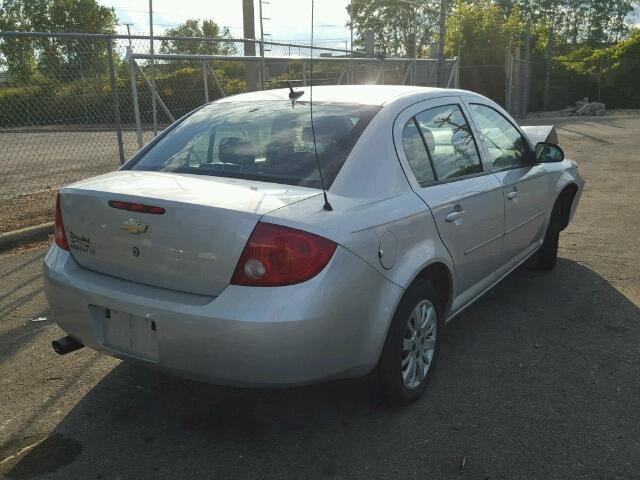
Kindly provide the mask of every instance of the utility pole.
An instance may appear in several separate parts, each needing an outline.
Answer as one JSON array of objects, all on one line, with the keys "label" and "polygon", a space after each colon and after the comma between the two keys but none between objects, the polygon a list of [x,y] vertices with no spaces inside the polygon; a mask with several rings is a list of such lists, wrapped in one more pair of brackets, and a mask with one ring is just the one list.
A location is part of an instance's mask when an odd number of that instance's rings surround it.
[{"label": "utility pole", "polygon": [[[244,41],[244,55],[247,56],[255,57],[256,53],[255,42],[254,0],[243,0],[243,37],[251,41]],[[256,64],[254,61],[247,61],[245,64],[245,79],[247,91],[253,91],[257,90],[257,84],[256,77],[257,73]]]},{"label": "utility pole", "polygon": [[440,87],[444,86],[444,64],[445,66],[444,57],[445,38],[446,30],[446,20],[447,0],[441,0],[440,5],[439,37],[438,52],[438,56],[437,81],[436,85]]},{"label": "utility pole", "polygon": [[154,56],[154,49],[153,26],[153,0],[149,0],[149,11],[150,33],[150,45],[151,67],[152,110],[153,122],[153,133],[154,137],[157,136],[157,115],[156,92],[156,74]]},{"label": "utility pole", "polygon": [[260,79],[261,89],[264,90],[265,88],[265,57],[264,36],[265,36],[263,24],[263,20],[269,20],[269,18],[263,17],[263,9],[262,11],[263,4],[269,4],[269,2],[262,0],[258,0],[259,6],[260,37],[260,48],[261,64]]}]

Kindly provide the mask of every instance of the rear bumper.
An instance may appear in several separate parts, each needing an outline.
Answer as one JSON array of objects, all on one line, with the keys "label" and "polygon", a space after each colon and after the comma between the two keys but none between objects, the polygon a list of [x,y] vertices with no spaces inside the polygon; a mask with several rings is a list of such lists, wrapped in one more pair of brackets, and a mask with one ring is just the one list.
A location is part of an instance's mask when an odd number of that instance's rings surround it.
[{"label": "rear bumper", "polygon": [[[229,286],[216,298],[178,292],[139,284],[93,272],[79,266],[70,254],[54,245],[46,255],[44,265],[44,285],[53,318],[61,328],[87,346],[107,354],[122,358],[132,358],[174,374],[219,384],[242,386],[276,386],[311,383],[327,379],[361,376],[371,370],[378,360],[390,320],[403,291],[358,257],[339,246],[327,267],[313,279],[298,285],[268,288]],[[104,338],[104,317],[94,312],[109,309],[152,320],[156,326],[157,356],[152,360],[144,360],[132,354],[106,346]]]}]

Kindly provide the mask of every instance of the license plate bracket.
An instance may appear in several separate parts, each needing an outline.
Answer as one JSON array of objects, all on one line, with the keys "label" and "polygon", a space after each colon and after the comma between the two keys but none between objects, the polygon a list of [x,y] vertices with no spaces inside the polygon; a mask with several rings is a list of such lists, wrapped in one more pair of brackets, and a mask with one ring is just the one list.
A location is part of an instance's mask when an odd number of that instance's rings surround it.
[{"label": "license plate bracket", "polygon": [[149,318],[115,310],[102,308],[102,336],[104,346],[129,356],[135,357],[146,360],[157,362],[158,356],[157,325],[155,321]]}]

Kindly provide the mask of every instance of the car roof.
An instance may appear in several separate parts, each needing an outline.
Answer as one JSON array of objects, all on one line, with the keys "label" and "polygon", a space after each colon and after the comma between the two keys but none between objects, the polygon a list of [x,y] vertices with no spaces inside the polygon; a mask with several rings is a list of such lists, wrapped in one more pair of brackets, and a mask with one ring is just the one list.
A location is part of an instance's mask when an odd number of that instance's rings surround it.
[{"label": "car roof", "polygon": [[[326,102],[371,105],[381,106],[402,99],[407,100],[414,96],[422,100],[450,95],[462,95],[460,94],[480,96],[474,93],[462,90],[430,87],[395,85],[336,85],[332,86],[313,86],[313,102]],[[285,100],[289,100],[289,88],[277,89],[245,93],[219,99],[216,103],[246,101]],[[302,101],[310,101],[310,87],[294,87],[294,90],[306,92],[298,99]]]}]

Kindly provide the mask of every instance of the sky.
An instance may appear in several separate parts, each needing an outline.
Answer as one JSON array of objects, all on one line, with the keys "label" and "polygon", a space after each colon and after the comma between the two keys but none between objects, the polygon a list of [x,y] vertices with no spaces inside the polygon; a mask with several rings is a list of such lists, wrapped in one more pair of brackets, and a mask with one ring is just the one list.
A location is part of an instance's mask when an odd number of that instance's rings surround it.
[{"label": "sky", "polygon": [[[154,20],[154,34],[160,35],[166,30],[190,18],[214,20],[218,25],[229,27],[233,37],[243,37],[242,18],[242,0],[153,0]],[[263,4],[263,16],[269,19],[263,21],[265,34],[272,34],[265,39],[282,40],[310,41],[311,25],[311,0],[269,0]],[[315,0],[314,17],[314,42],[330,42],[341,43],[349,40],[350,32],[345,26],[348,19],[346,8],[350,0]],[[121,25],[118,29],[118,33],[126,33],[125,23],[132,23],[131,30],[136,33],[148,33],[149,25],[148,0],[98,0],[98,3],[114,8]],[[255,6],[256,38],[260,36],[258,6],[259,0],[254,0]]]}]

